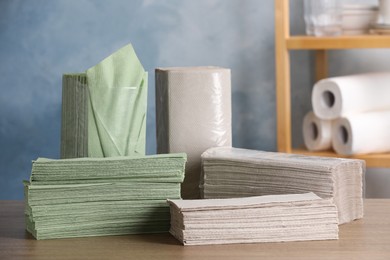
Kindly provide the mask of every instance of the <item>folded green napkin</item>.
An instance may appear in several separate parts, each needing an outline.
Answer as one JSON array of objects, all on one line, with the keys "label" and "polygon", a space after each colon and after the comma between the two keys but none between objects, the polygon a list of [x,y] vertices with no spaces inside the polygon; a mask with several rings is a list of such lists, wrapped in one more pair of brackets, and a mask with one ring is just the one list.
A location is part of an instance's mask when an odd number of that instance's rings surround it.
[{"label": "folded green napkin", "polygon": [[86,184],[101,183],[124,182],[129,181],[133,182],[158,183],[179,183],[183,181],[184,177],[184,169],[187,158],[186,154],[180,153],[175,154],[164,154],[158,155],[136,156],[109,157],[105,158],[85,158],[63,159],[57,160],[53,159],[39,158],[33,162],[30,180],[33,185],[68,184]]},{"label": "folded green napkin", "polygon": [[102,157],[121,156],[137,154],[144,155],[145,151],[147,88],[147,72],[145,72],[131,45],[127,45],[105,59],[95,66],[86,71],[90,101],[88,105],[89,110],[88,119],[88,157]]},{"label": "folded green napkin", "polygon": [[[61,158],[90,157],[103,157],[137,155],[145,155],[147,93],[148,76],[134,51],[133,47],[129,44],[120,49],[93,67],[87,70],[85,74],[64,74],[63,79],[63,93],[61,147]],[[80,75],[86,77],[86,84],[80,84],[85,82]]]},{"label": "folded green napkin", "polygon": [[185,164],[188,157],[183,153],[166,154],[139,156],[126,156],[99,158],[88,158],[56,159],[39,158],[33,162],[30,180],[24,182],[26,229],[38,239],[110,235],[145,233],[167,232],[169,228],[170,218],[169,208],[165,201],[169,199],[180,199],[180,184],[184,180]]},{"label": "folded green napkin", "polygon": [[64,74],[62,80],[62,108],[61,145],[61,158],[71,158],[86,157],[88,153],[88,99],[87,82],[86,73],[76,73],[74,74]]}]

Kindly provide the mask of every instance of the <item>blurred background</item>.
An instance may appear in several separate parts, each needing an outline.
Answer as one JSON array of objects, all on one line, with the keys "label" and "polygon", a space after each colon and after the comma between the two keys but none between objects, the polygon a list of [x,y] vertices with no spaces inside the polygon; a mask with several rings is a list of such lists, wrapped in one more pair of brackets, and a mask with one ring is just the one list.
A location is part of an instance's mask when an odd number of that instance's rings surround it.
[{"label": "blurred background", "polygon": [[[155,121],[154,69],[158,67],[215,65],[231,68],[232,78],[233,146],[238,147],[270,151],[276,151],[274,28],[274,0],[110,0],[0,0],[0,199],[23,199],[22,179],[28,179],[31,171],[31,161],[39,157],[59,158],[60,141],[62,73],[82,72],[91,67],[116,50],[131,42],[149,75],[147,133],[147,154],[156,153]],[[294,147],[303,145],[301,130],[303,117],[311,108],[310,99],[314,78],[314,54],[309,51],[293,51],[291,60],[292,78],[292,113]],[[361,50],[331,51],[329,63],[331,76],[377,71],[390,70],[390,50]],[[369,169],[366,175],[366,197],[390,197],[390,169]],[[304,34],[303,0],[291,0],[291,34]],[[349,1],[347,3],[377,3],[376,0]]]}]

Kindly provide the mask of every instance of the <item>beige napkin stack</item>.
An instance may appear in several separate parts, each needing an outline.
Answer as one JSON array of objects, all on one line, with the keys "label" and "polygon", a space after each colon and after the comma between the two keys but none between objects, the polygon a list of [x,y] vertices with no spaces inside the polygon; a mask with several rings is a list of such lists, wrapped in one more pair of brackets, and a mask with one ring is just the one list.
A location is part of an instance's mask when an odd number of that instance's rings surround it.
[{"label": "beige napkin stack", "polygon": [[225,244],[240,243],[271,242],[317,240],[338,239],[338,222],[337,209],[330,199],[322,199],[313,193],[304,194],[274,195],[227,199],[183,200],[169,200],[171,215],[171,224],[170,233],[185,245]]},{"label": "beige napkin stack", "polygon": [[203,198],[226,198],[281,194],[289,194],[313,192],[322,198],[330,198],[338,208],[340,225],[363,217],[363,177],[365,170],[365,163],[361,160],[319,157],[257,151],[227,147],[217,147],[209,149],[202,154],[202,161],[203,171],[200,185]]}]

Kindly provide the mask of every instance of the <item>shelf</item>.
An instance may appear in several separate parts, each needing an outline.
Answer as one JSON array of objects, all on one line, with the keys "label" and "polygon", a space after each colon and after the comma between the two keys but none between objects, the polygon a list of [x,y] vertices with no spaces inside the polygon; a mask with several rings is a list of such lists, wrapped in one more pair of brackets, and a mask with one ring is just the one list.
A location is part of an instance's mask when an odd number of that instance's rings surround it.
[{"label": "shelf", "polygon": [[368,167],[386,168],[390,168],[390,153],[386,154],[375,154],[351,156],[349,157],[339,155],[331,151],[319,152],[312,152],[302,149],[292,149],[291,112],[291,67],[290,58],[291,50],[315,50],[315,80],[317,81],[328,77],[328,50],[365,49],[369,49],[390,48],[390,35],[357,35],[349,36],[345,35],[330,37],[319,37],[298,35],[290,36],[290,4],[291,0],[274,0],[275,12],[275,61],[276,69],[276,108],[277,130],[277,151],[284,152],[317,156],[352,158],[365,160]]},{"label": "shelf", "polygon": [[355,159],[361,159],[366,161],[366,166],[368,167],[379,168],[389,168],[390,166],[390,155],[389,153],[385,154],[368,154],[362,155],[348,156],[344,156],[334,153],[336,152],[330,151],[310,152],[310,151],[303,149],[292,149],[291,153],[309,155],[313,156],[334,157],[346,158]]},{"label": "shelf", "polygon": [[293,36],[287,37],[286,41],[286,45],[287,49],[292,50],[315,50],[338,49],[353,49],[376,48],[390,48],[390,36],[376,35],[358,35],[356,36],[344,36],[324,37],[302,36]]}]

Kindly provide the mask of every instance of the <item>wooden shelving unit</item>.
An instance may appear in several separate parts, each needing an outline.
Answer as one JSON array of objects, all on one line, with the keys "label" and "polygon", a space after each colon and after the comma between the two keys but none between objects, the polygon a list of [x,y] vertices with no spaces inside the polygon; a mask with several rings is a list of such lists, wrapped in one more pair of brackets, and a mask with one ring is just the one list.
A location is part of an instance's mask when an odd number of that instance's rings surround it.
[{"label": "wooden shelving unit", "polygon": [[[390,36],[367,35],[351,36],[323,37],[301,36],[290,36],[289,11],[289,0],[275,0],[275,41],[276,63],[276,92],[277,114],[277,147],[278,151],[282,152],[333,157],[343,157],[331,151],[319,152],[312,152],[302,149],[293,149],[291,139],[291,93],[290,64],[290,50],[315,50],[315,75],[317,81],[328,76],[327,50],[344,49],[390,48]],[[390,154],[371,154],[367,155],[352,156],[348,158],[355,158],[364,159],[368,167],[377,167],[390,168]]]},{"label": "wooden shelving unit", "polygon": [[286,45],[287,49],[292,50],[317,50],[352,49],[377,48],[390,48],[390,36],[366,35],[360,35],[358,36],[348,36],[326,37],[300,36],[291,36],[286,39]]}]

